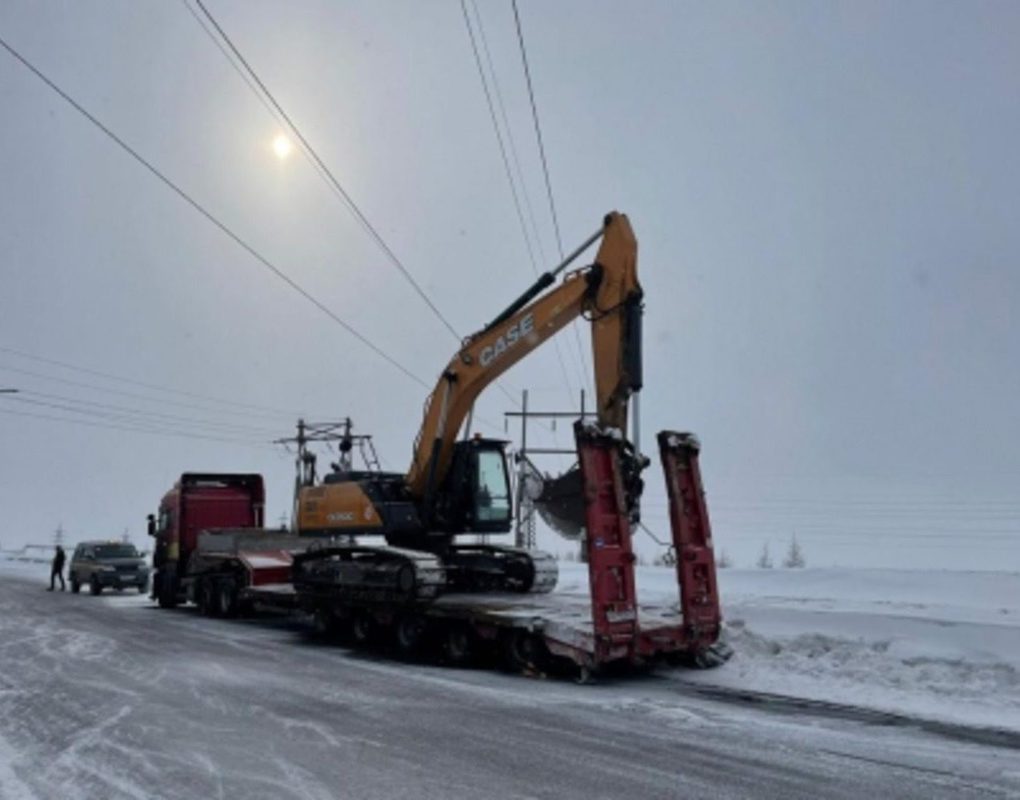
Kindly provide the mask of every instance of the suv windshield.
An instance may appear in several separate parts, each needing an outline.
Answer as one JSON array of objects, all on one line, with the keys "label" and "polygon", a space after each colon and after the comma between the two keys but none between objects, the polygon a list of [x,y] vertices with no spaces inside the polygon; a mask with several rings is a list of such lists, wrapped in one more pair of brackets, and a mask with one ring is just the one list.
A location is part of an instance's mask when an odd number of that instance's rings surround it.
[{"label": "suv windshield", "polygon": [[138,553],[133,545],[125,544],[105,544],[94,546],[95,556],[99,559],[126,558],[138,558]]}]

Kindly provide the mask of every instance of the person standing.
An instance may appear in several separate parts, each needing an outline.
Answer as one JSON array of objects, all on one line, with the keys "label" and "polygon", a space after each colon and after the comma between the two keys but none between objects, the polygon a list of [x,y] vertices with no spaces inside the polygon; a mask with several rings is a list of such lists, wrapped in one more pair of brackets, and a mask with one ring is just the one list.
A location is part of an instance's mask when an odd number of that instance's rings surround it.
[{"label": "person standing", "polygon": [[65,552],[61,545],[57,545],[55,554],[52,563],[50,585],[48,591],[53,591],[55,586],[55,580],[59,578],[61,586],[61,591],[65,591],[65,581],[62,573],[66,557]]}]

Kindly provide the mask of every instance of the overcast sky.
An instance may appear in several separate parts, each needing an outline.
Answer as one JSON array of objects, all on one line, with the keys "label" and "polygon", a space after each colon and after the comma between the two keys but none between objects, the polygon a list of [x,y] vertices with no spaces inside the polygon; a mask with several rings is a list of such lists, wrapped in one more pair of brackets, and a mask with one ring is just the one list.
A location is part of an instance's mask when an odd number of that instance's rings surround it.
[{"label": "overcast sky", "polygon": [[[796,532],[811,564],[1020,568],[1020,334],[1014,316],[1020,304],[1020,91],[1020,6],[1011,2],[687,3],[519,2],[564,247],[580,243],[612,208],[628,213],[639,239],[641,280],[646,291],[645,450],[659,429],[695,430],[703,439],[703,467],[718,546],[747,566],[766,542],[778,557]],[[260,471],[269,484],[269,520],[289,510],[292,458],[269,440],[291,433],[298,414],[319,420],[349,416],[374,437],[386,467],[406,469],[427,389],[385,361],[286,285],[142,168],[13,57],[0,48],[0,385],[22,393],[0,397],[0,546],[49,541],[61,523],[69,540],[130,534],[143,545],[145,516],[183,470]],[[479,328],[528,284],[533,274],[458,2],[269,3],[208,0],[210,10],[385,240],[460,335]],[[270,147],[281,128],[181,2],[6,2],[0,4],[0,37],[329,309],[430,386],[457,346],[454,338],[299,153],[280,161]],[[509,1],[477,3],[538,229],[537,262],[545,269],[557,256]],[[532,404],[561,410],[575,397],[585,372],[572,333],[508,373],[506,391],[532,390]],[[479,404],[480,432],[500,436],[508,395],[491,389]],[[657,464],[647,478],[648,526],[665,537],[663,487]],[[546,532],[542,545],[565,552],[570,545]],[[564,427],[547,441],[570,444]],[[646,556],[658,550],[639,533]]]}]

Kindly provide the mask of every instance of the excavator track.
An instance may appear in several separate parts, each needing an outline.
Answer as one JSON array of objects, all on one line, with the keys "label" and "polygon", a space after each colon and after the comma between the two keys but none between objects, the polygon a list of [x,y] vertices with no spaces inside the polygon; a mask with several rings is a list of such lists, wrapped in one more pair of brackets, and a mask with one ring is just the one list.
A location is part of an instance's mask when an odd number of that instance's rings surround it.
[{"label": "excavator track", "polygon": [[357,602],[409,604],[433,599],[441,594],[447,583],[446,571],[439,558],[427,552],[384,546],[372,547],[350,544],[316,548],[295,556],[293,574],[294,587],[309,594],[332,599]]},{"label": "excavator track", "polygon": [[477,544],[479,545],[456,545],[450,548],[444,559],[447,572],[448,592],[504,592],[538,594],[550,593],[555,587],[558,579],[558,565],[554,557],[546,552],[515,547]]}]

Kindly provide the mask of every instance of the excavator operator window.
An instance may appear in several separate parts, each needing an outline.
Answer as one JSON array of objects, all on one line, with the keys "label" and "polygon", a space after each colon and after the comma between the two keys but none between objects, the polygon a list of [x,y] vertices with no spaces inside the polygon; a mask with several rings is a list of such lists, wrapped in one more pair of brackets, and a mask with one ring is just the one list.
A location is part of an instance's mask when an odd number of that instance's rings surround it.
[{"label": "excavator operator window", "polygon": [[475,502],[477,511],[476,518],[478,522],[492,522],[509,521],[511,512],[508,482],[504,455],[502,450],[480,450],[477,454],[477,484]]}]

